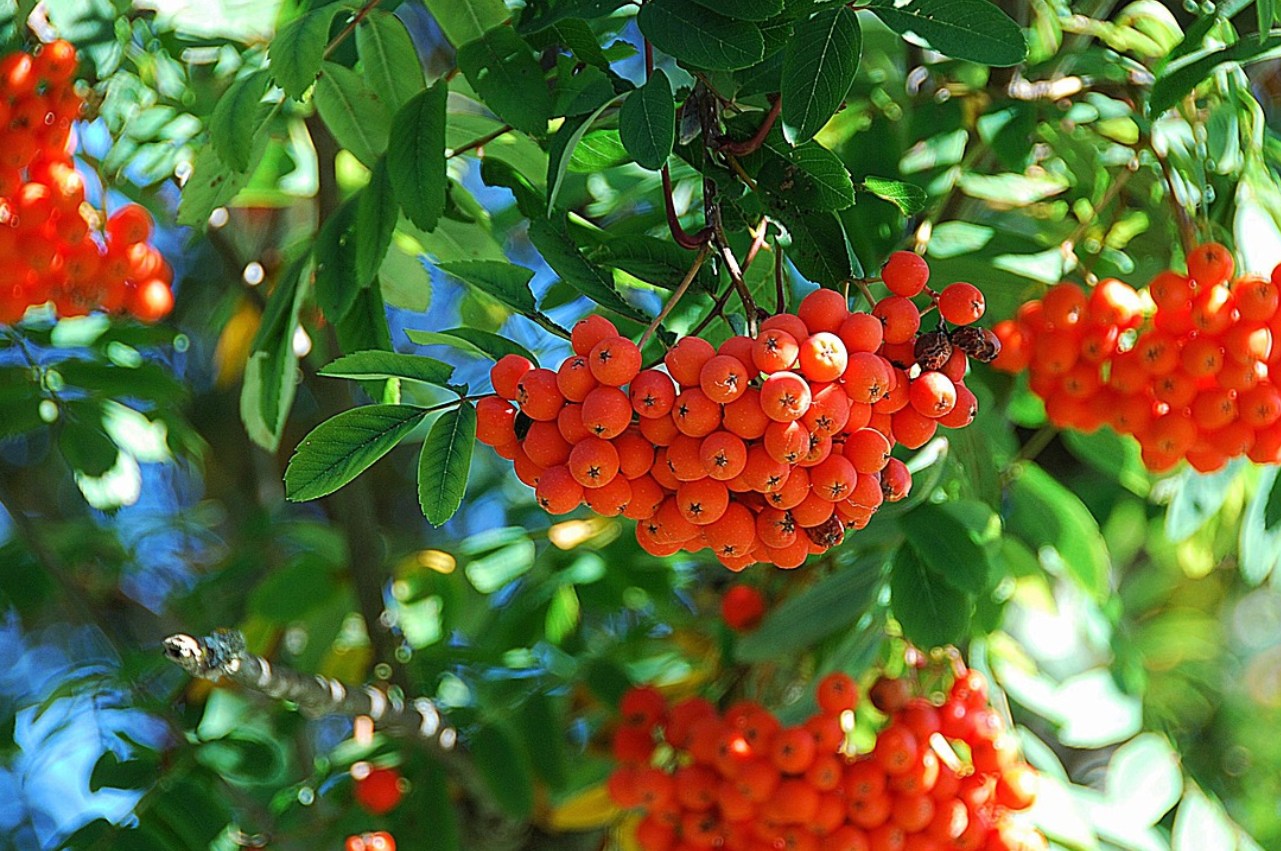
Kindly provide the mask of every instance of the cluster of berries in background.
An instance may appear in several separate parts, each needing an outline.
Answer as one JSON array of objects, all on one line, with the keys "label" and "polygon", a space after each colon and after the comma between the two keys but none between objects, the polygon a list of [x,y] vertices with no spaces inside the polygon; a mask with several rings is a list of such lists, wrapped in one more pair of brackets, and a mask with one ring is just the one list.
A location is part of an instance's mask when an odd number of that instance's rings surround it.
[{"label": "cluster of berries in background", "polygon": [[729,569],[740,570],[760,561],[791,569],[840,542],[847,529],[862,529],[883,502],[904,499],[912,485],[909,470],[890,453],[896,444],[919,449],[939,428],[968,426],[977,411],[976,397],[964,385],[969,356],[990,362],[1000,346],[992,332],[969,326],[984,314],[984,297],[972,284],[956,283],[931,296],[941,330],[922,332],[922,312],[911,299],[926,290],[929,266],[915,254],[899,251],[886,265],[882,278],[892,294],[877,302],[871,313],[850,312],[845,296],[824,288],[807,295],[796,311],[766,318],[755,337],[732,336],[717,348],[699,337],[683,337],[665,355],[662,368],[643,369],[641,350],[602,316],[590,316],[574,326],[571,343],[575,354],[553,372],[514,354],[503,357],[490,372],[496,395],[478,403],[478,439],[514,462],[517,477],[535,489],[537,502],[551,514],[565,514],[585,503],[599,515],[635,518],[639,542],[646,551],[659,556],[710,549]]},{"label": "cluster of berries in background", "polygon": [[1024,304],[1015,319],[999,323],[994,330],[1004,347],[992,366],[1010,373],[1028,369],[1031,389],[1045,401],[1048,420],[1059,426],[1089,433],[1105,425],[1139,440],[1144,464],[1152,471],[1166,471],[1185,459],[1200,472],[1220,470],[1232,458],[1245,455],[1257,463],[1281,463],[1281,394],[1269,373],[1281,362],[1281,346],[1274,345],[1281,327],[1278,299],[1281,266],[1268,278],[1247,275],[1234,279],[1234,261],[1226,247],[1212,243],[1199,246],[1188,256],[1188,274],[1163,271],[1146,288],[1155,310],[1147,317],[1143,295],[1118,280],[1102,280],[1088,294],[1073,283],[1057,284],[1042,299]]},{"label": "cluster of berries in background", "polygon": [[76,50],[64,40],[42,45],[34,54],[20,50],[0,57],[0,256],[7,260],[0,268],[0,325],[20,322],[29,307],[51,303],[59,316],[78,316],[100,309],[113,313],[127,312],[144,321],[157,321],[172,310],[171,270],[159,252],[148,243],[152,227],[150,215],[139,205],[125,205],[105,219],[85,202],[85,183],[72,158],[72,126],[81,114],[84,102],[75,89]]},{"label": "cluster of berries in background", "polygon": [[[362,761],[352,766],[351,773],[354,779],[353,796],[357,804],[368,813],[377,816],[386,814],[395,809],[403,801],[405,781],[396,769],[388,767],[374,767]],[[344,851],[395,851],[396,845],[392,835],[384,831],[377,831],[348,836]]]},{"label": "cluster of berries in background", "polygon": [[868,693],[873,705],[888,717],[869,752],[854,755],[849,745],[860,691],[852,679],[840,672],[826,676],[817,687],[818,712],[803,724],[787,728],[766,708],[749,700],[736,703],[722,713],[703,698],[688,698],[669,706],[662,694],[649,686],[633,689],[624,697],[612,747],[618,764],[607,785],[617,804],[643,813],[636,830],[637,844],[646,851],[718,848],[728,851],[870,851],[1042,851],[1049,846],[1024,813],[1034,802],[1037,774],[1019,755],[1015,736],[989,704],[987,682],[979,673],[961,669],[940,703],[913,694],[908,681],[881,678]]},{"label": "cluster of berries in background", "polygon": [[345,842],[344,851],[396,851],[396,845],[392,836],[384,831],[376,831],[349,836]]}]

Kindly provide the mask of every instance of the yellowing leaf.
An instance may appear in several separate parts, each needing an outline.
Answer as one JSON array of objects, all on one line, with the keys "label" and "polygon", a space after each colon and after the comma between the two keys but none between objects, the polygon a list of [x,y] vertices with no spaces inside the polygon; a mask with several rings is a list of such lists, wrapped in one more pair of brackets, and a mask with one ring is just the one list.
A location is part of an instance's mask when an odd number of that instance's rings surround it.
[{"label": "yellowing leaf", "polygon": [[253,339],[259,327],[261,316],[259,309],[249,300],[243,299],[225,326],[218,340],[214,354],[215,376],[216,386],[224,389],[237,383],[243,374],[250,351]]},{"label": "yellowing leaf", "polygon": [[637,839],[637,828],[642,818],[639,814],[630,814],[618,823],[613,831],[614,847],[620,851],[645,851]]},{"label": "yellowing leaf", "polygon": [[552,808],[547,817],[547,826],[557,832],[578,832],[600,829],[616,822],[619,818],[621,812],[611,799],[604,785],[604,783],[580,792],[559,805]]}]

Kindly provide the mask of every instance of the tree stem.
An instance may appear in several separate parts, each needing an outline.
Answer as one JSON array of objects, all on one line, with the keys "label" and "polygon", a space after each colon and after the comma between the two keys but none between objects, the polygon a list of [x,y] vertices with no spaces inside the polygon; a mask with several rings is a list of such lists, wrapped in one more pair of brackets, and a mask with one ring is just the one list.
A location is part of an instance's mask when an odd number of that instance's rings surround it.
[{"label": "tree stem", "polygon": [[709,247],[705,244],[700,247],[694,260],[678,287],[663,306],[660,312],[645,330],[641,336],[639,345],[642,349],[664,320],[674,308],[681,298],[685,295],[706,258]]}]

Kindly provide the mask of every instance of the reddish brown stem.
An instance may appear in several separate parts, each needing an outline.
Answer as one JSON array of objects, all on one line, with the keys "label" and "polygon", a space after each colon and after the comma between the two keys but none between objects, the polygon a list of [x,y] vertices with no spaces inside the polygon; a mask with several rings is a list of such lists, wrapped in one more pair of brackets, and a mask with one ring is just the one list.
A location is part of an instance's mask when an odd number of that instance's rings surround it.
[{"label": "reddish brown stem", "polygon": [[752,153],[759,149],[764,142],[777,119],[781,110],[781,97],[775,96],[773,100],[770,110],[753,136],[748,139],[736,142],[728,141],[720,146],[721,151],[736,156],[744,156]]},{"label": "reddish brown stem", "polygon": [[687,233],[680,224],[675,208],[669,167],[664,165],[661,170],[664,194],[664,198],[667,220],[674,239],[679,246],[691,250],[697,250],[710,241],[713,235],[712,229],[706,228],[692,236]]}]

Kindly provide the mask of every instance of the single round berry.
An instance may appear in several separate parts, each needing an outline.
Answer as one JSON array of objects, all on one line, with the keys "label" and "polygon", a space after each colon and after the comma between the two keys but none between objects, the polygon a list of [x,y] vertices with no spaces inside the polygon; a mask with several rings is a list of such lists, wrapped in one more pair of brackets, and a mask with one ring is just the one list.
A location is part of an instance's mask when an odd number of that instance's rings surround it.
[{"label": "single round berry", "polygon": [[969,325],[981,318],[985,311],[985,299],[978,288],[968,283],[953,283],[944,289],[939,297],[938,305],[940,314],[945,321],[958,325]]}]

